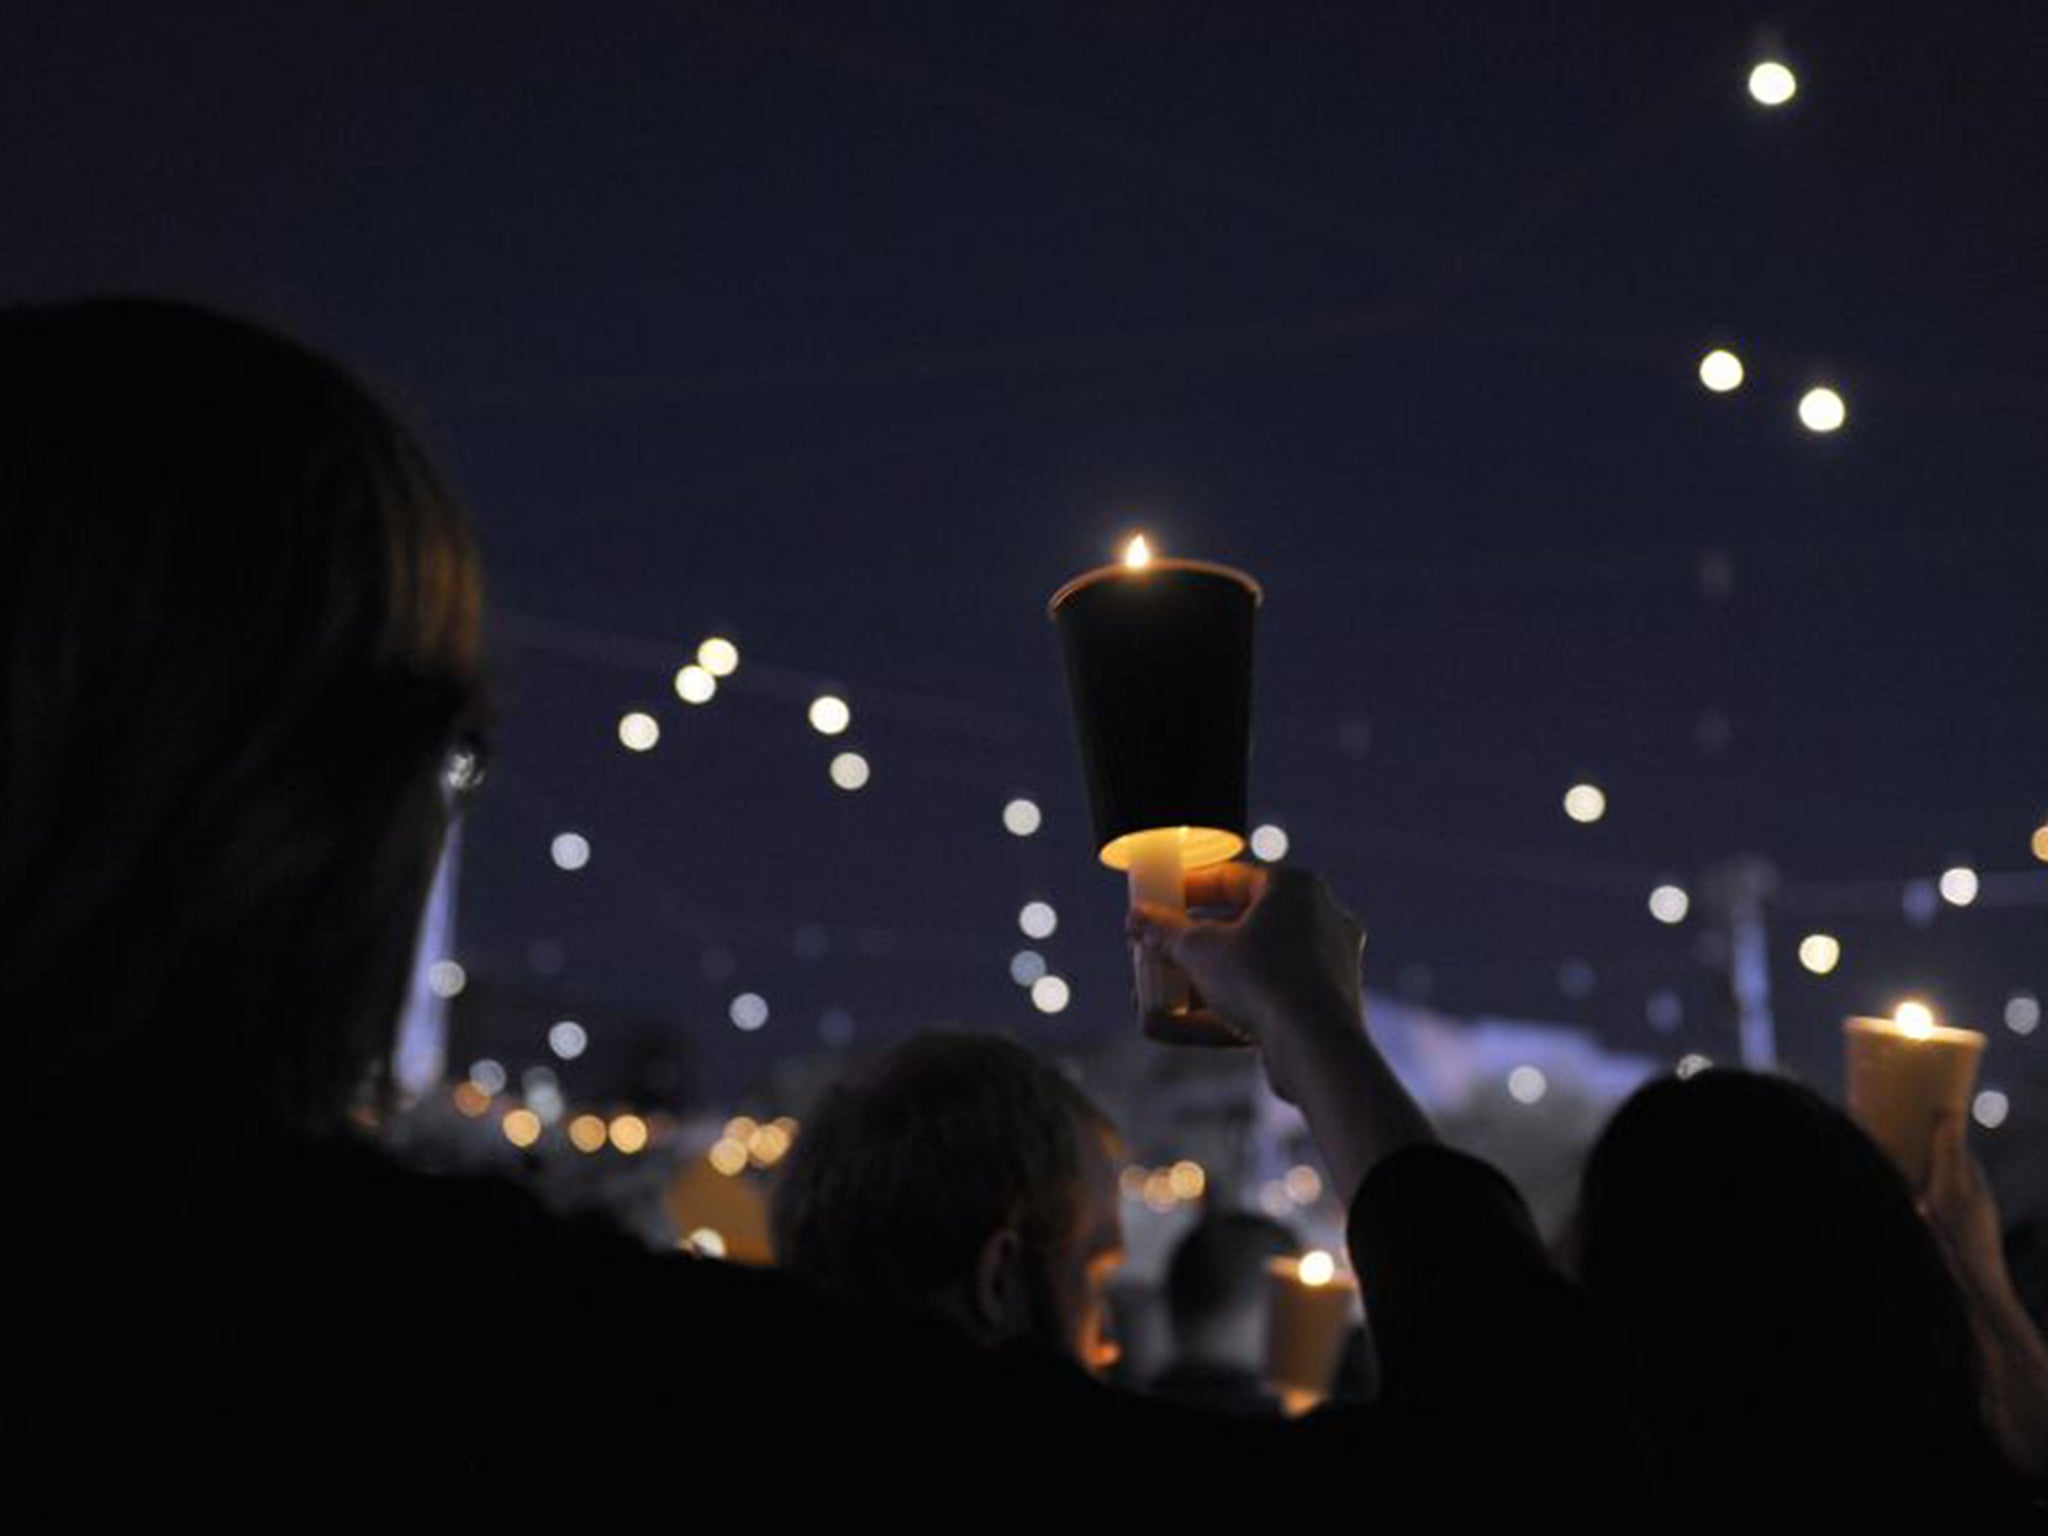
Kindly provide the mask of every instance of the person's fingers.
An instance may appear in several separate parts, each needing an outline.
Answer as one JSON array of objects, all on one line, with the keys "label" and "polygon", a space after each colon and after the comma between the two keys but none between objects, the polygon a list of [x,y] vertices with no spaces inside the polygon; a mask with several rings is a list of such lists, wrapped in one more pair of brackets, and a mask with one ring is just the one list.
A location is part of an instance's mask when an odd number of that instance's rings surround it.
[{"label": "person's fingers", "polygon": [[1252,864],[1230,862],[1187,871],[1185,877],[1186,902],[1192,907],[1217,907],[1240,910],[1253,904],[1266,891],[1267,873]]}]

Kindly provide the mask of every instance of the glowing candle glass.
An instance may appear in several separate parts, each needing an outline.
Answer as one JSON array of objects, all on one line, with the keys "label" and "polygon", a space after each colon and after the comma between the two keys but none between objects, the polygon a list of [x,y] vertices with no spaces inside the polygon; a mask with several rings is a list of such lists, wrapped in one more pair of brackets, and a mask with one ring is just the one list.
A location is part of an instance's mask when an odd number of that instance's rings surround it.
[{"label": "glowing candle glass", "polygon": [[[1183,907],[1185,871],[1231,860],[1245,847],[1254,619],[1263,594],[1251,577],[1225,566],[1155,556],[1140,536],[1127,548],[1123,562],[1086,573],[1059,589],[1048,609],[1059,633],[1101,862],[1130,876],[1131,900]],[[1139,1012],[1146,1032],[1157,1039],[1186,1044],[1238,1045],[1246,1039],[1203,1004],[1184,976],[1167,962],[1134,952]]]},{"label": "glowing candle glass", "polygon": [[1337,1270],[1329,1254],[1318,1251],[1297,1258],[1276,1258],[1268,1261],[1268,1329],[1266,1377],[1291,1414],[1305,1411],[1327,1397],[1348,1331],[1358,1307],[1358,1285],[1352,1277]]},{"label": "glowing candle glass", "polygon": [[1926,1179],[1932,1130],[1939,1114],[1966,1115],[1986,1037],[1977,1031],[1940,1026],[1923,1005],[1907,1004],[1892,1019],[1853,1017],[1844,1022],[1849,1112],[1900,1166],[1913,1190],[1920,1190]]}]

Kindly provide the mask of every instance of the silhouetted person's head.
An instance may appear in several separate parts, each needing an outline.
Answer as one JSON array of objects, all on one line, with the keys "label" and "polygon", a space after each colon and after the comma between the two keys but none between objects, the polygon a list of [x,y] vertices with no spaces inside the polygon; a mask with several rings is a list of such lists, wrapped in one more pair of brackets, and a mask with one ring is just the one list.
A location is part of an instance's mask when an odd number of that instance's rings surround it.
[{"label": "silhouetted person's head", "polygon": [[839,1297],[943,1314],[985,1342],[1034,1339],[1099,1370],[1115,1355],[1104,1331],[1104,1285],[1122,1254],[1114,1130],[1101,1112],[1053,1066],[1013,1042],[991,1036],[941,1032],[922,1035],[892,1048],[836,1084],[809,1117],[774,1200],[773,1225],[779,1263],[792,1273]]},{"label": "silhouetted person's head", "polygon": [[1270,1282],[1268,1260],[1299,1253],[1299,1244],[1287,1228],[1269,1218],[1246,1212],[1208,1213],[1177,1243],[1168,1266],[1164,1293],[1178,1357],[1254,1371],[1263,1369]]},{"label": "silhouetted person's head", "polygon": [[1641,1360],[1657,1438],[1675,1459],[1676,1491],[1686,1505],[1764,1486],[1833,1483],[1839,1496],[1862,1504],[1884,1495],[1871,1469],[1921,1489],[1983,1459],[1967,1318],[1936,1246],[1893,1163],[1849,1118],[1812,1091],[1786,1080],[1730,1070],[1653,1082],[1628,1099],[1599,1137],[1584,1173],[1578,1235],[1580,1277],[1618,1316]]},{"label": "silhouetted person's head", "polygon": [[360,382],[283,337],[194,308],[148,299],[0,310],[0,949],[0,1014],[32,1115],[144,1096],[174,1107],[180,1125],[298,1134],[333,1127],[388,1051],[425,891],[446,826],[441,767],[477,710],[479,578],[466,521],[411,436]]}]

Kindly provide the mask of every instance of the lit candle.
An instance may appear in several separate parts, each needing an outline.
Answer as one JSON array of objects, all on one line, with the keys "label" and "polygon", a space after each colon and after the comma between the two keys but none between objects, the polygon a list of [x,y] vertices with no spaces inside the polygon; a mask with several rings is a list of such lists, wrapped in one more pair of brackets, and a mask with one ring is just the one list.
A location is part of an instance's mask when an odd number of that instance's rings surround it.
[{"label": "lit candle", "polygon": [[1927,1005],[1911,1001],[1901,1004],[1891,1019],[1854,1017],[1844,1021],[1848,1106],[1852,1115],[1901,1167],[1910,1186],[1917,1191],[1925,1184],[1933,1127],[1940,1114],[1966,1114],[1986,1038],[1981,1032],[1939,1025]]},{"label": "lit candle", "polygon": [[[1059,589],[1049,611],[1060,633],[1101,863],[1128,875],[1131,901],[1185,910],[1185,871],[1228,861],[1243,850],[1250,731],[1253,627],[1261,592],[1250,576],[1209,562],[1160,558],[1141,533],[1127,542],[1120,562],[1087,573]],[[1144,1028],[1154,1039],[1193,1044],[1244,1044],[1245,1037],[1202,1005],[1184,974],[1163,957],[1133,949],[1138,1005]]]},{"label": "lit candle", "polygon": [[1289,1414],[1303,1413],[1327,1397],[1342,1350],[1344,1339],[1357,1311],[1358,1285],[1352,1277],[1339,1271],[1330,1254],[1317,1249],[1298,1258],[1269,1259],[1267,1381],[1278,1391]]}]

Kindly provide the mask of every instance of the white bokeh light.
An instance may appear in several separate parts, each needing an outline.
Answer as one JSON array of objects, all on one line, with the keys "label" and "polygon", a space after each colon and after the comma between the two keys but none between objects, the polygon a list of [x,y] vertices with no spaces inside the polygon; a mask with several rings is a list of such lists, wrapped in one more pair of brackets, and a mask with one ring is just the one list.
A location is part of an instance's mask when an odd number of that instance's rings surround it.
[{"label": "white bokeh light", "polygon": [[1056,931],[1058,924],[1057,912],[1049,903],[1042,901],[1031,901],[1019,911],[1018,926],[1026,937],[1042,940],[1049,937]]},{"label": "white bokeh light", "polygon": [[1716,393],[1727,393],[1739,388],[1745,377],[1744,365],[1736,354],[1726,349],[1716,349],[1709,352],[1701,359],[1698,370],[1699,380],[1709,390]]},{"label": "white bokeh light", "polygon": [[451,999],[461,994],[467,985],[467,975],[463,966],[452,958],[435,961],[429,968],[428,977],[429,988],[438,998]]},{"label": "white bokeh light", "polygon": [[1938,887],[1940,894],[1944,900],[1955,906],[1968,906],[1977,898],[1980,886],[1979,878],[1972,868],[1958,865],[1945,870],[1939,878]]},{"label": "white bokeh light", "polygon": [[571,872],[580,870],[587,866],[592,856],[591,845],[585,836],[572,830],[556,834],[550,845],[550,856],[555,865],[561,870]]},{"label": "white bokeh light", "polygon": [[495,1096],[503,1091],[508,1081],[507,1074],[502,1064],[494,1059],[485,1058],[472,1062],[467,1075],[468,1081],[486,1094]]},{"label": "white bokeh light", "polygon": [[1036,833],[1042,825],[1042,814],[1038,805],[1030,799],[1019,797],[1009,801],[1003,808],[1002,819],[1005,829],[1018,838],[1028,837]]},{"label": "white bokeh light", "polygon": [[844,700],[834,695],[826,694],[814,698],[808,709],[808,720],[813,729],[824,735],[840,735],[849,728],[851,721],[851,709]]},{"label": "white bokeh light", "polygon": [[735,996],[729,1007],[729,1016],[732,1023],[743,1032],[757,1031],[767,1023],[769,1016],[769,1005],[760,995],[749,992]]},{"label": "white bokeh light", "polygon": [[658,721],[646,712],[635,711],[622,716],[618,726],[618,736],[621,744],[631,751],[644,752],[651,750],[659,741],[660,729]]},{"label": "white bokeh light", "polygon": [[1976,1093],[1972,1105],[1972,1114],[1977,1123],[1987,1129],[1994,1129],[2004,1124],[2009,1115],[2010,1103],[2007,1094],[1995,1088],[1986,1088]]},{"label": "white bokeh light", "polygon": [[559,1059],[572,1060],[583,1055],[588,1045],[588,1033],[581,1024],[573,1020],[562,1020],[553,1024],[547,1032],[547,1041],[550,1049]]},{"label": "white bokeh light", "polygon": [[1683,921],[1689,912],[1690,899],[1685,889],[1673,884],[1665,884],[1654,888],[1648,899],[1648,907],[1655,920],[1667,925],[1674,925]]},{"label": "white bokeh light", "polygon": [[1810,972],[1823,975],[1832,972],[1839,963],[1841,956],[1841,943],[1832,934],[1818,932],[1804,936],[1798,948],[1798,957],[1802,966]]},{"label": "white bokeh light", "polygon": [[709,702],[715,695],[718,689],[717,678],[702,665],[692,664],[680,668],[674,678],[674,689],[678,697],[685,703],[699,705]]},{"label": "white bokeh light", "polygon": [[1057,1014],[1067,1008],[1071,1000],[1071,990],[1067,982],[1059,976],[1048,974],[1039,978],[1031,984],[1030,994],[1033,1005],[1040,1011],[1047,1014]]},{"label": "white bokeh light", "polygon": [[1821,386],[1808,390],[1801,398],[1798,405],[1798,414],[1801,422],[1811,433],[1826,434],[1839,430],[1846,422],[1846,405],[1841,395],[1832,388]]},{"label": "white bokeh light", "polygon": [[1689,1053],[1680,1057],[1674,1068],[1675,1074],[1682,1079],[1691,1077],[1713,1065],[1711,1059],[1704,1055],[1696,1053]]},{"label": "white bokeh light", "polygon": [[1607,800],[1603,791],[1595,785],[1582,782],[1569,787],[1563,799],[1564,810],[1570,819],[1580,824],[1590,824],[1599,821],[1607,811]]},{"label": "white bokeh light", "polygon": [[2032,993],[2020,992],[2009,997],[2005,1005],[2003,1015],[2006,1026],[2014,1033],[2025,1036],[2032,1033],[2039,1026],[2041,1009],[2038,997]]},{"label": "white bokeh light", "polygon": [[1512,1070],[1507,1079],[1507,1091],[1516,1101],[1525,1105],[1534,1105],[1546,1095],[1549,1086],[1546,1075],[1539,1069],[1531,1065],[1522,1065]]},{"label": "white bokeh light", "polygon": [[697,665],[716,678],[730,676],[738,667],[740,658],[737,647],[730,641],[721,637],[709,637],[701,643],[697,652]]},{"label": "white bokeh light", "polygon": [[1798,81],[1793,71],[1780,60],[1765,60],[1756,64],[1750,72],[1747,81],[1748,92],[1759,104],[1771,107],[1781,106],[1792,100],[1798,89]]},{"label": "white bokeh light", "polygon": [[1270,863],[1284,859],[1289,851],[1290,841],[1287,833],[1280,825],[1268,823],[1257,827],[1250,836],[1250,847],[1255,857],[1262,861]]},{"label": "white bokeh light", "polygon": [[1048,973],[1049,967],[1045,957],[1036,950],[1026,949],[1017,952],[1010,961],[1009,972],[1013,980],[1020,986],[1029,987]]},{"label": "white bokeh light", "polygon": [[870,781],[871,770],[867,759],[859,753],[849,751],[837,754],[831,761],[828,771],[833,784],[842,790],[850,792],[860,790]]}]

